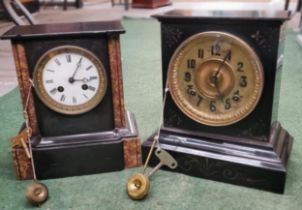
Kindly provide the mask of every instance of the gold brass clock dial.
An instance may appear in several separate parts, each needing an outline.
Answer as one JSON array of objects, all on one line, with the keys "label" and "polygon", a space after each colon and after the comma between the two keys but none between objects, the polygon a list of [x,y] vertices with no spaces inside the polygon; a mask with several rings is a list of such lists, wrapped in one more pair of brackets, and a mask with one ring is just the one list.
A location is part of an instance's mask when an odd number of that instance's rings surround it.
[{"label": "gold brass clock dial", "polygon": [[71,115],[84,113],[92,109],[100,103],[106,93],[107,85],[107,79],[104,67],[101,61],[89,51],[79,47],[66,45],[54,48],[46,52],[38,61],[33,74],[33,80],[36,92],[43,103],[51,109],[57,112]]},{"label": "gold brass clock dial", "polygon": [[177,49],[173,55],[169,65],[168,74],[168,82],[171,95],[176,104],[187,116],[196,121],[203,124],[213,126],[223,126],[235,123],[246,117],[250,113],[254,110],[261,96],[264,83],[264,75],[262,66],[260,60],[252,48],[246,42],[234,35],[228,33],[213,31],[209,31],[194,35],[183,42]]}]

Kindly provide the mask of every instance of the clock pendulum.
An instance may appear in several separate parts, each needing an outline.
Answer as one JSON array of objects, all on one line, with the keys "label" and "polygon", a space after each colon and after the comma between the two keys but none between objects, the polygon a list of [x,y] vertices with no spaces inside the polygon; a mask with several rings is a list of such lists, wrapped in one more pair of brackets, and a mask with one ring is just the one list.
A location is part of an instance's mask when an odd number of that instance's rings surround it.
[{"label": "clock pendulum", "polygon": [[[134,200],[140,200],[145,198],[148,194],[150,190],[150,177],[163,166],[165,166],[171,169],[175,169],[178,165],[176,160],[166,151],[162,149],[161,149],[159,140],[160,132],[160,128],[157,133],[158,134],[153,137],[153,141],[144,164],[142,173],[136,173],[129,178],[127,182],[127,190],[128,196]],[[156,147],[156,151],[154,152],[155,156],[159,159],[159,163],[150,171],[146,174],[147,167],[149,163],[151,157],[153,153],[155,147]],[[165,105],[166,98],[168,90],[168,84],[166,81],[166,86],[164,94],[163,105]],[[162,112],[160,119],[160,125],[162,124],[163,114]]]},{"label": "clock pendulum", "polygon": [[14,146],[19,145],[23,147],[25,151],[27,158],[30,159],[31,163],[32,170],[33,176],[33,180],[31,184],[27,186],[25,194],[25,196],[28,202],[34,206],[39,206],[45,202],[48,198],[48,189],[46,185],[38,181],[35,168],[31,142],[30,143],[30,138],[32,134],[32,130],[30,127],[28,119],[28,115],[27,110],[30,97],[31,90],[33,86],[33,82],[30,80],[29,82],[30,84],[23,112],[24,117],[25,121],[25,126],[21,132],[16,136],[12,138],[12,141]]},{"label": "clock pendulum", "polygon": [[[140,200],[146,197],[148,194],[150,190],[150,177],[163,166],[165,166],[171,169],[175,169],[177,166],[177,161],[166,151],[162,149],[158,146],[154,154],[157,156],[160,161],[150,172],[146,173],[146,165],[147,167],[149,161],[147,159],[144,165],[143,173],[137,173],[133,175],[128,179],[127,186],[127,190],[129,197],[135,200]],[[155,144],[154,145],[150,150],[149,153],[150,156],[152,154]],[[156,137],[155,137],[153,142],[157,142]]]},{"label": "clock pendulum", "polygon": [[[28,202],[35,206],[39,206],[45,202],[48,198],[48,189],[46,185],[42,183],[37,180],[34,162],[33,157],[32,148],[31,143],[27,144],[29,145],[30,156],[33,174],[33,181],[26,189],[25,195]],[[26,129],[28,133],[28,141],[30,141],[30,137],[29,132],[28,123],[24,122],[26,123]],[[25,119],[26,121],[26,117],[25,115]]]}]

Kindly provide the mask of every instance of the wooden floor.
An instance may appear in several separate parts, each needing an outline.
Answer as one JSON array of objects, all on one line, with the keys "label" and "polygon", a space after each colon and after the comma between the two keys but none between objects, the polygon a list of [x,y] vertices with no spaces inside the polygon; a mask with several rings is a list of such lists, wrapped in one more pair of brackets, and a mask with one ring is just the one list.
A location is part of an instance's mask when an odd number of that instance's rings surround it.
[{"label": "wooden floor", "polygon": [[[165,7],[154,10],[140,9],[131,9],[125,12],[123,6],[118,6],[111,8],[111,3],[87,5],[80,9],[68,8],[68,11],[63,11],[61,7],[43,7],[39,13],[34,16],[41,23],[70,22],[96,21],[103,20],[121,19],[124,16],[135,18],[149,18],[153,14],[177,8],[191,8],[214,9],[219,9],[215,3],[190,3],[176,3],[169,7]],[[17,84],[15,73],[13,58],[9,41],[0,40],[0,96],[8,92],[18,85]],[[229,2],[231,6],[227,7],[223,5],[222,9],[258,9],[260,8],[265,9],[266,7],[271,9],[272,5],[271,4],[257,3],[251,4],[250,2],[245,4],[236,4],[236,6]],[[0,21],[0,34],[2,34],[14,25],[9,22]],[[299,18],[297,14],[296,17],[289,23],[293,27],[297,27]],[[275,5],[274,9],[282,9],[284,5]],[[217,4],[221,7],[221,3]],[[245,5],[249,3],[249,7]]]}]

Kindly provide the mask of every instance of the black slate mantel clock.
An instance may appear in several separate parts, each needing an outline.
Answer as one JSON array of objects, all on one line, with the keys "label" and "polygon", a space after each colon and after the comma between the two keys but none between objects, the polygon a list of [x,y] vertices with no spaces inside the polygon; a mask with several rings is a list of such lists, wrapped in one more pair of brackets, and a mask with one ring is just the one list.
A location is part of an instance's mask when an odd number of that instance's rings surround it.
[{"label": "black slate mantel clock", "polygon": [[[161,15],[155,16],[161,23],[163,88],[167,83],[168,90],[164,105],[164,120],[160,132],[159,141],[162,148],[170,152],[178,160],[178,167],[175,171],[194,176],[267,190],[282,193],[285,185],[288,161],[292,146],[293,139],[290,135],[277,121],[277,116],[285,31],[284,22],[289,19],[289,12],[233,11],[210,11],[174,10]],[[150,147],[153,136],[142,145],[144,157]]]},{"label": "black slate mantel clock", "polygon": [[[32,131],[32,136],[30,140],[32,147],[37,178],[40,179],[62,177],[113,171],[140,165],[140,143],[134,115],[125,110],[124,104],[120,44],[119,35],[125,31],[119,21],[106,21],[104,22],[95,22],[17,26],[5,33],[1,39],[11,39],[20,90],[23,106],[28,116],[28,124]],[[30,160],[26,157],[26,150],[17,144],[13,144],[12,150],[18,178],[23,179],[32,178],[33,173]]]}]

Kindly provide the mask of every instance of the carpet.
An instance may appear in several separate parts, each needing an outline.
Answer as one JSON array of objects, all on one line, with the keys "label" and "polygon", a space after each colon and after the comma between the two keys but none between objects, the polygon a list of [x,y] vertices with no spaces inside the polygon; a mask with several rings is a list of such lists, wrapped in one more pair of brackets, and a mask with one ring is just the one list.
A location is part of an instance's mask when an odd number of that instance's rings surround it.
[{"label": "carpet", "polygon": [[[222,183],[191,177],[185,175],[164,171],[160,171],[153,176],[151,184],[151,190],[149,196],[144,201],[131,201],[126,194],[126,183],[129,176],[138,171],[138,168],[130,169],[124,171],[57,179],[43,181],[49,188],[50,195],[49,200],[40,208],[54,210],[77,209],[81,210],[100,209],[108,210],[113,209],[146,209],[155,210],[162,209],[167,210],[194,209],[217,210],[223,209],[246,210],[300,210],[302,205],[302,164],[302,132],[301,109],[302,99],[300,91],[302,87],[302,76],[301,72],[302,60],[302,51],[295,41],[295,34],[290,31],[287,35],[285,53],[285,61],[283,70],[279,111],[279,120],[282,124],[295,138],[294,146],[289,165],[286,189],[283,195]],[[121,38],[124,85],[126,108],[134,112],[136,116],[142,140],[146,139],[158,125],[161,108],[161,81],[160,30],[159,23],[154,20],[124,20],[124,25],[127,31]],[[32,181],[16,181],[10,150],[9,137],[16,134],[23,120],[21,110],[19,93],[17,89],[0,98],[0,210],[34,209],[27,203],[24,197],[24,189]]]}]

